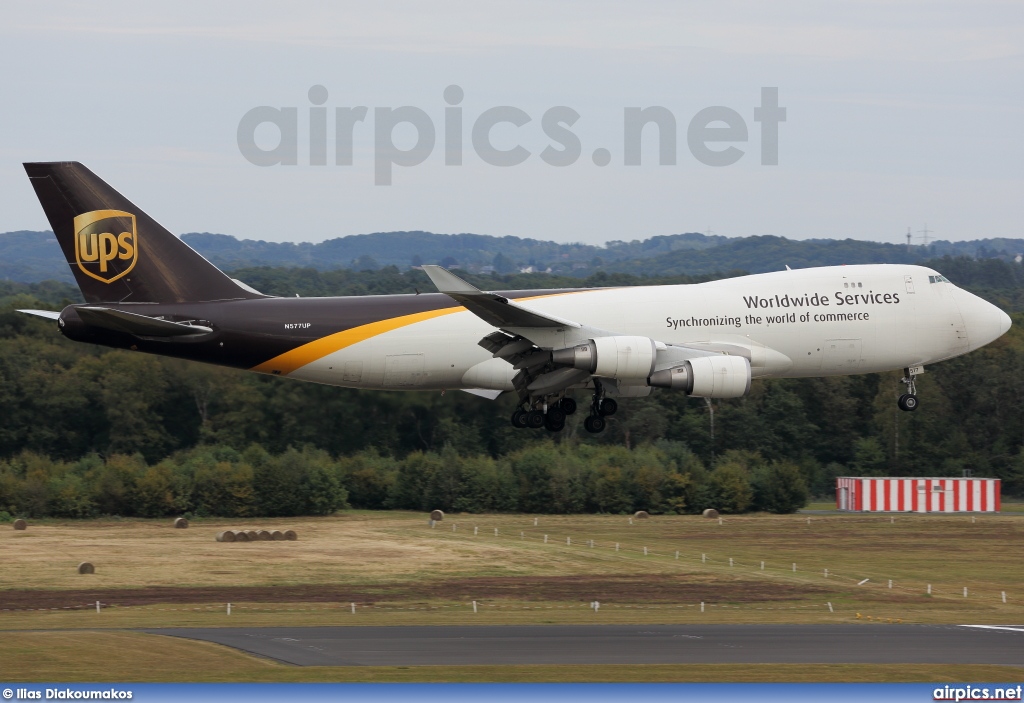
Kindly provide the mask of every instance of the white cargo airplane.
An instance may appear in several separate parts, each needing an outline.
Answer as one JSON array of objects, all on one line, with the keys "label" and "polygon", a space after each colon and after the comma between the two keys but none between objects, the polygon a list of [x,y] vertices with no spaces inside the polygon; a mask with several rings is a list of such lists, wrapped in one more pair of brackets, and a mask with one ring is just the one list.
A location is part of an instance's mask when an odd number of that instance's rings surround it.
[{"label": "white cargo airplane", "polygon": [[515,426],[560,431],[577,406],[571,392],[592,392],[585,429],[599,433],[617,406],[616,397],[647,396],[655,387],[711,399],[745,396],[753,379],[845,375],[903,369],[906,388],[897,405],[907,411],[918,408],[915,379],[925,366],[969,352],[995,340],[1011,327],[1005,312],[953,284],[931,268],[905,265],[862,265],[789,270],[696,284],[595,289],[482,292],[440,266],[423,266],[440,294],[312,298],[268,297],[225,275],[77,162],[25,164],[29,176],[87,302],[60,312],[22,311],[57,320],[61,333],[77,341],[195,360],[330,385],[383,390],[463,390],[489,398],[514,392],[520,400],[511,420]]}]

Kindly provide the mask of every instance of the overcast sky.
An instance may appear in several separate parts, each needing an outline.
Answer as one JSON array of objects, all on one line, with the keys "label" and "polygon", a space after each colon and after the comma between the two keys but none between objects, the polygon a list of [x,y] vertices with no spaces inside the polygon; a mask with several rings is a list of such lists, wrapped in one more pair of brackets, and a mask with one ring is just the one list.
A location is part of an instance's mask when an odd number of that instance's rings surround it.
[{"label": "overcast sky", "polygon": [[[606,2],[178,2],[6,2],[0,5],[0,122],[4,131],[0,147],[0,231],[49,228],[20,165],[22,161],[79,160],[174,232],[208,231],[276,241],[318,241],[347,234],[399,230],[479,233],[594,243],[708,229],[728,237],[764,234],[903,242],[907,227],[932,229],[934,238],[1024,237],[1024,2],[962,2]],[[404,106],[423,109],[436,130],[436,145],[421,164],[393,168],[392,185],[375,185],[375,109]],[[253,166],[238,148],[238,130],[243,114],[261,105],[297,108],[297,165]],[[738,148],[743,154],[732,166],[705,166],[688,147],[688,127],[699,110],[724,105],[742,117],[748,140],[707,145],[712,149]],[[677,124],[675,165],[660,165],[657,128],[645,128],[641,165],[624,165],[624,109],[667,107]],[[531,118],[524,125],[496,124],[489,135],[495,149],[525,148],[530,154],[519,166],[487,164],[473,148],[472,127],[485,109],[513,105]],[[552,166],[540,158],[544,148],[562,149],[541,127],[546,110],[567,105],[581,116],[569,129],[581,144],[581,156],[569,166]],[[761,164],[761,125],[753,119],[764,87],[775,87],[788,117],[778,127],[778,165]],[[463,164],[445,165],[445,87],[461,86]],[[310,86],[327,88],[327,165],[310,165]],[[352,165],[336,165],[334,108],[358,106],[370,109],[353,131]],[[399,124],[391,134],[397,149],[411,149],[418,133],[410,124]],[[278,141],[277,128],[265,123],[255,130],[256,145],[270,150]],[[607,148],[611,163],[596,166],[592,153]]]}]

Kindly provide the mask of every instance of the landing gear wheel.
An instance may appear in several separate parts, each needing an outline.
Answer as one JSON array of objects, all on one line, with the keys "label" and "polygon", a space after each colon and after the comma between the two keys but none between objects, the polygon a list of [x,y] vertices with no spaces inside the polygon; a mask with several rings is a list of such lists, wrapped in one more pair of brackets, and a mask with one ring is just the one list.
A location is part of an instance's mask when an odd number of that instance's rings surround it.
[{"label": "landing gear wheel", "polygon": [[910,412],[916,410],[919,404],[916,395],[910,394],[902,394],[898,401],[898,406],[900,410]]},{"label": "landing gear wheel", "polygon": [[549,424],[553,424],[564,425],[566,414],[559,406],[551,406],[546,413],[546,422]]},{"label": "landing gear wheel", "polygon": [[559,402],[558,406],[564,413],[567,416],[574,414],[577,409],[577,403],[573,398],[567,397],[563,397]]},{"label": "landing gear wheel", "polygon": [[527,415],[527,426],[532,429],[539,429],[545,425],[545,414],[539,410],[532,410]]},{"label": "landing gear wheel", "polygon": [[511,423],[515,428],[522,429],[527,427],[527,413],[520,409],[516,409],[511,416]]},{"label": "landing gear wheel", "polygon": [[590,415],[584,421],[584,428],[591,433],[601,433],[605,428],[605,419],[599,415]]},{"label": "landing gear wheel", "polygon": [[611,416],[615,414],[617,410],[617,401],[611,398],[605,398],[600,400],[598,406],[598,413],[602,416]]},{"label": "landing gear wheel", "polygon": [[564,429],[565,424],[564,415],[561,420],[555,421],[552,420],[550,414],[546,417],[545,424],[545,428],[549,431],[554,432],[558,432]]}]

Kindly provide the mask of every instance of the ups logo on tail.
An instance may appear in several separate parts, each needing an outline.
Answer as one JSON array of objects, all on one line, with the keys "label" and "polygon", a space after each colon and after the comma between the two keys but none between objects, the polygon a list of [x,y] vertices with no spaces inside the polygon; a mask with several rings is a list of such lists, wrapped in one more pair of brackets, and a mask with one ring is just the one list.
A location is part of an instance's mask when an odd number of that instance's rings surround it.
[{"label": "ups logo on tail", "polygon": [[117,210],[97,210],[78,215],[74,219],[76,261],[79,269],[87,275],[104,283],[111,283],[129,273],[136,264],[138,257],[138,240],[135,215]]}]

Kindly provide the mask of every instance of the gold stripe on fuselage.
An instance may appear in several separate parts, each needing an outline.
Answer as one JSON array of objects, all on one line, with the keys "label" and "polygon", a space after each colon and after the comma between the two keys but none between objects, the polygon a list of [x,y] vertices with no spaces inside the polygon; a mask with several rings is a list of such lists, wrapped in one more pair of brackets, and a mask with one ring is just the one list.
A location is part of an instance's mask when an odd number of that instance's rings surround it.
[{"label": "gold stripe on fuselage", "polygon": [[[304,366],[335,352],[357,343],[396,329],[423,321],[454,313],[467,311],[462,305],[399,316],[370,323],[326,336],[279,355],[250,369],[251,371],[281,375],[287,375]],[[607,289],[590,289],[588,290],[570,290],[564,292],[513,299],[516,302],[528,301]]]},{"label": "gold stripe on fuselage", "polygon": [[464,307],[458,306],[428,311],[390,318],[370,323],[326,336],[284,353],[251,369],[253,371],[278,375],[286,375],[329,354],[370,338],[402,327],[456,312],[465,311]]}]

